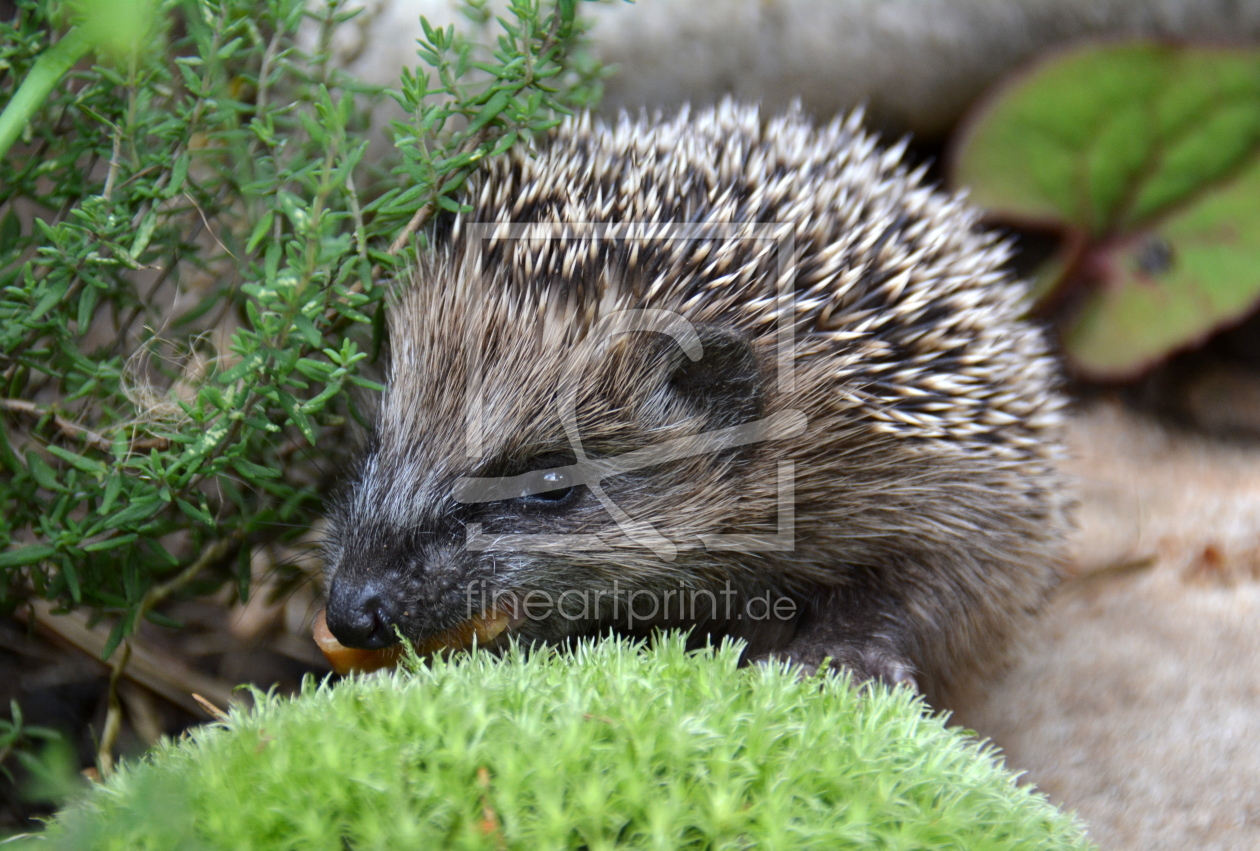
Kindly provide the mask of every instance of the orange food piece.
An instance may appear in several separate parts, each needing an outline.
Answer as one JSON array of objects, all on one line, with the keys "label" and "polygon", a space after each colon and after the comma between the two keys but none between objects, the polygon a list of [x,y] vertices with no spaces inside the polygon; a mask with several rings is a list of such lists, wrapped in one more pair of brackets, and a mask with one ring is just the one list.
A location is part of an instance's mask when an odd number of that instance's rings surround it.
[{"label": "orange food piece", "polygon": [[[343,675],[353,671],[366,672],[396,666],[403,656],[402,645],[394,645],[377,651],[346,647],[339,642],[327,627],[325,610],[321,610],[316,616],[313,626],[314,640],[337,673]],[[415,645],[417,654],[423,656],[443,650],[458,650],[470,647],[475,639],[478,644],[485,644],[502,634],[510,626],[511,618],[508,613],[496,610],[487,613],[479,614],[449,629]]]}]

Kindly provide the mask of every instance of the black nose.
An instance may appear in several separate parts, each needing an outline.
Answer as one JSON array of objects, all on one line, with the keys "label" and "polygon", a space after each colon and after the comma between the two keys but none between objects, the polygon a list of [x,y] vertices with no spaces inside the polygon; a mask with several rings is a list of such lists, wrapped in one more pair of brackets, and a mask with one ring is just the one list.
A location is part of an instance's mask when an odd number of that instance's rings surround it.
[{"label": "black nose", "polygon": [[337,640],[345,646],[366,649],[381,649],[397,642],[394,626],[397,621],[397,613],[387,589],[378,581],[349,579],[338,576],[333,580],[326,612],[327,626]]}]

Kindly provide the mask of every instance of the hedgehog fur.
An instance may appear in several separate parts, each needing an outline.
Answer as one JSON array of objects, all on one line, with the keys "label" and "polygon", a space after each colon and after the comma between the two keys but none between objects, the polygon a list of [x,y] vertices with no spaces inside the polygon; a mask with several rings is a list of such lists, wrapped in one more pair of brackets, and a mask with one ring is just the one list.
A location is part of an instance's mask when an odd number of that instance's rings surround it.
[{"label": "hedgehog fur", "polygon": [[[547,643],[612,629],[638,633],[661,627],[689,627],[696,642],[730,635],[748,642],[747,658],[779,657],[812,669],[828,658],[861,676],[916,683],[931,696],[943,694],[967,673],[993,665],[1009,636],[1037,609],[1059,575],[1068,507],[1056,469],[1061,450],[1061,404],[1055,367],[1041,330],[1021,318],[1026,289],[1003,268],[1010,250],[959,196],[939,192],[903,163],[904,144],[882,150],[854,114],[818,127],[797,109],[765,120],[756,108],[727,101],[713,108],[605,123],[586,115],[566,121],[537,151],[517,150],[488,162],[467,190],[472,211],[447,222],[390,308],[390,374],[374,432],[330,520],[326,551],[329,627],[345,645],[371,647],[433,635],[493,606],[511,613],[510,636]],[[763,423],[784,411],[804,417],[805,428],[614,470],[619,458]],[[625,325],[627,315],[681,323],[688,330]],[[461,500],[461,486],[489,480],[504,487]],[[582,478],[602,462],[614,474]]]}]

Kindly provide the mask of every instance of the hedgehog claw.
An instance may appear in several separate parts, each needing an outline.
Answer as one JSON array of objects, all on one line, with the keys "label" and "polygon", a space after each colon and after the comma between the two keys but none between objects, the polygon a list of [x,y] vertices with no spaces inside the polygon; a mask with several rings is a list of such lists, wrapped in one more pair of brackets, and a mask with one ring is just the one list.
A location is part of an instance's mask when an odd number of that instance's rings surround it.
[{"label": "hedgehog claw", "polygon": [[917,680],[911,667],[907,664],[898,660],[885,660],[881,666],[871,673],[869,679],[877,679],[892,687],[904,686],[916,693],[920,691]]},{"label": "hedgehog claw", "polygon": [[914,667],[898,654],[879,644],[872,643],[836,644],[817,644],[806,647],[789,648],[785,652],[758,657],[752,661],[764,662],[771,658],[777,658],[795,665],[801,679],[814,676],[825,663],[830,671],[848,670],[856,685],[878,680],[891,688],[903,686],[916,693],[921,692]]}]

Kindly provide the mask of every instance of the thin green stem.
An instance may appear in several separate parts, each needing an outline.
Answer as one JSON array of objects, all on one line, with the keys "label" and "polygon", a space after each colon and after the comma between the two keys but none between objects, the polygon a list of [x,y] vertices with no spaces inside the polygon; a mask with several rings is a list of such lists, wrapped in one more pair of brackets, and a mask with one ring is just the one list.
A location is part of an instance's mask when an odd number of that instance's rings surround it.
[{"label": "thin green stem", "polygon": [[73,28],[59,41],[41,54],[0,116],[0,158],[3,158],[31,119],[43,104],[53,88],[61,79],[91,48],[91,40],[78,28]]}]

